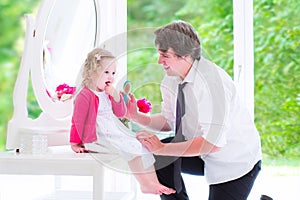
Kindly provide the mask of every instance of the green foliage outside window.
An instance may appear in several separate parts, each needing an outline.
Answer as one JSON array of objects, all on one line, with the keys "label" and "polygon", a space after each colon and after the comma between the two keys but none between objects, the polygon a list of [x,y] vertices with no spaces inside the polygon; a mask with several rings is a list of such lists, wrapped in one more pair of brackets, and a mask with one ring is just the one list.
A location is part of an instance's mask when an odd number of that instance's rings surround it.
[{"label": "green foliage outside window", "polygon": [[0,70],[0,117],[0,150],[4,150],[5,146],[7,122],[11,118],[13,113],[12,98],[14,85],[17,75],[20,63],[21,57],[21,52],[23,47],[24,37],[24,23],[23,16],[28,13],[32,13],[34,9],[39,1],[37,0],[24,0],[20,1],[6,0],[1,0],[0,3]]},{"label": "green foliage outside window", "polygon": [[300,49],[300,42],[299,38],[300,34],[300,8],[298,0],[267,0],[259,1],[255,1],[254,20],[255,42],[255,120],[262,137],[262,143],[265,154],[272,157],[292,157],[299,158],[300,154],[300,79],[300,59],[299,55]]}]

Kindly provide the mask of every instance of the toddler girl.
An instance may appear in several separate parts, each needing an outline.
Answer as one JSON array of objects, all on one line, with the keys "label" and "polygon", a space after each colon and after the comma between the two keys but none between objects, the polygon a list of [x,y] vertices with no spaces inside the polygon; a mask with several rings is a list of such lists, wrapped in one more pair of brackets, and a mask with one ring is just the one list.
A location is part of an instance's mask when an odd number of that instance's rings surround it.
[{"label": "toddler girl", "polygon": [[78,153],[93,151],[94,152],[101,152],[101,147],[110,146],[119,149],[121,153],[128,162],[129,166],[133,172],[141,187],[142,193],[163,194],[167,194],[175,193],[175,190],[162,185],[158,181],[153,164],[155,161],[153,155],[144,148],[132,132],[117,119],[122,117],[126,114],[127,110],[122,94],[117,92],[112,85],[116,71],[116,66],[115,57],[109,52],[103,49],[96,48],[88,54],[83,67],[81,88],[74,101],[74,109],[72,119],[72,123],[70,135],[70,141],[72,150]]}]

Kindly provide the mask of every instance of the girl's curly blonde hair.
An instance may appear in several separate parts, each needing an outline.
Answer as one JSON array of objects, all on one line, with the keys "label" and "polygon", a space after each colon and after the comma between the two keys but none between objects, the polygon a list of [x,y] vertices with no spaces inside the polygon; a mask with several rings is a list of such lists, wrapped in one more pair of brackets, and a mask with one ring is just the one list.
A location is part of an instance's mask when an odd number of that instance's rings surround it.
[{"label": "girl's curly blonde hair", "polygon": [[104,70],[106,66],[107,68],[107,61],[108,59],[112,59],[114,60],[115,58],[112,53],[106,50],[99,48],[95,48],[89,53],[88,54],[86,59],[84,63],[82,74],[82,78],[83,78],[81,85],[83,87],[87,87],[92,88],[93,86],[93,82],[96,76],[97,78]]}]

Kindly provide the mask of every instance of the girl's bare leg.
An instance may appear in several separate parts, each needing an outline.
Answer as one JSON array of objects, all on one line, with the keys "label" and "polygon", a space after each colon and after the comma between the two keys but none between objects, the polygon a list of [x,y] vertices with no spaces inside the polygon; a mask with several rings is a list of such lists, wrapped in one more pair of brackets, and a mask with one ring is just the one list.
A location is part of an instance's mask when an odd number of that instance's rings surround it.
[{"label": "girl's bare leg", "polygon": [[167,187],[159,183],[155,170],[153,165],[148,168],[149,169],[144,169],[141,158],[139,155],[138,157],[136,157],[130,161],[129,160],[129,165],[136,178],[140,185],[142,193],[160,194],[158,195],[164,194],[168,195],[177,192],[173,189]]}]

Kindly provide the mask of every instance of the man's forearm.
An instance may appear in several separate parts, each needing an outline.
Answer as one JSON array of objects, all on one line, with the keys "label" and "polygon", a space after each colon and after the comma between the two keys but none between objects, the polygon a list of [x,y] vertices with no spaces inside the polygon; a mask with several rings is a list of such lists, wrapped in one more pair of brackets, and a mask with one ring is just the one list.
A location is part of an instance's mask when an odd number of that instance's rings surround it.
[{"label": "man's forearm", "polygon": [[159,155],[172,156],[185,157],[198,156],[204,154],[206,154],[218,151],[220,148],[217,147],[207,141],[203,138],[202,137],[198,137],[184,142],[174,143],[169,143],[163,144],[163,148],[162,148],[155,152],[153,152],[154,154]]},{"label": "man's forearm", "polygon": [[151,129],[153,130],[160,131],[169,131],[171,130],[168,124],[166,118],[159,114],[157,115],[147,115],[142,113],[138,113],[134,120],[133,121],[141,125]]}]

